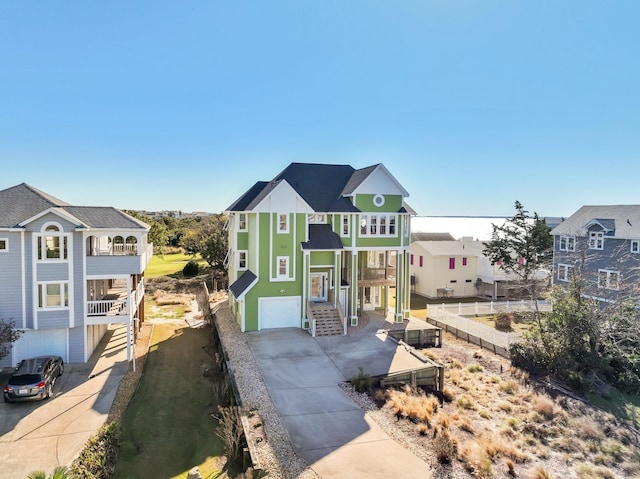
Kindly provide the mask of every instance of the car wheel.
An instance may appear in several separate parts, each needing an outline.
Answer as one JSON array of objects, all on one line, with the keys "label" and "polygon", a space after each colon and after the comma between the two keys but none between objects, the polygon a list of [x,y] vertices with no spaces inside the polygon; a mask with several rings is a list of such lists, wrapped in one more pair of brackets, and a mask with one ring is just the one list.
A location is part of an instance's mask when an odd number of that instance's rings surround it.
[{"label": "car wheel", "polygon": [[52,385],[51,383],[47,383],[47,384],[45,387],[45,399],[49,399],[51,397],[52,393]]},{"label": "car wheel", "polygon": [[64,364],[62,361],[59,366],[58,376],[62,376],[64,371]]}]

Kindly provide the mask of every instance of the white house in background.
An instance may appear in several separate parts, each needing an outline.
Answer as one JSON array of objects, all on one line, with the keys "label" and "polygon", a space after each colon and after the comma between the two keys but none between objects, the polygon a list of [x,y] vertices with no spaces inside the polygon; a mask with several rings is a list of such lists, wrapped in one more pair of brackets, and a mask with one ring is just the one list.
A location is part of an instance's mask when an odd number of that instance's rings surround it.
[{"label": "white house in background", "polygon": [[114,208],[102,207],[72,206],[25,183],[0,191],[0,319],[13,321],[16,328],[25,331],[13,346],[9,355],[0,360],[0,368],[14,365],[23,359],[40,355],[59,355],[67,362],[86,362],[106,332],[110,323],[126,324],[130,348],[136,324],[144,320],[144,271],[153,253],[152,244],[147,243],[148,225]]},{"label": "white house in background", "polygon": [[[516,297],[519,289],[516,283],[517,278],[509,277],[502,269],[499,264],[492,265],[490,259],[483,255],[484,242],[467,238],[457,241],[416,241],[411,244],[410,251],[410,270],[412,286],[412,291],[426,297],[433,298],[441,297],[456,298],[480,296],[495,299],[508,299]],[[539,280],[545,281],[549,272],[541,272],[537,275]]]}]

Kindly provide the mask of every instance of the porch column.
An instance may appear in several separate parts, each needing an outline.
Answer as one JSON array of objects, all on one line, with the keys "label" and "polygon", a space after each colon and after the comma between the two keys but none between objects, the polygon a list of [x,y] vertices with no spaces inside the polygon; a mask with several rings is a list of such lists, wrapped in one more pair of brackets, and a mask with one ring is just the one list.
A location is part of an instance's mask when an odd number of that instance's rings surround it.
[{"label": "porch column", "polygon": [[358,320],[357,311],[358,305],[357,301],[359,284],[358,283],[358,252],[355,250],[351,252],[351,278],[350,285],[351,283],[350,292],[351,297],[350,306],[350,316],[351,326],[358,326]]},{"label": "porch column", "polygon": [[405,264],[405,256],[403,250],[398,250],[396,253],[396,293],[394,317],[394,322],[399,323],[403,323],[403,317],[402,310],[403,312],[404,293],[403,288]]},{"label": "porch column", "polygon": [[309,329],[312,329],[312,326],[308,317],[308,287],[310,271],[310,252],[303,249],[303,259],[302,290],[302,309],[303,327],[305,322],[309,322]]}]

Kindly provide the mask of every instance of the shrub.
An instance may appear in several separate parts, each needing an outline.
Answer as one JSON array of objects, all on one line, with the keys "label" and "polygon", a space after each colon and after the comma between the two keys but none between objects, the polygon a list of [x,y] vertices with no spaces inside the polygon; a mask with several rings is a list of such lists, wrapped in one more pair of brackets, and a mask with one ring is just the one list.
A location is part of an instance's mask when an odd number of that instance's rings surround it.
[{"label": "shrub", "polygon": [[542,395],[534,396],[533,405],[533,410],[543,416],[547,420],[552,419],[555,415],[557,410],[556,405],[552,399],[547,396]]},{"label": "shrub", "polygon": [[183,276],[189,278],[194,277],[198,274],[199,270],[199,265],[197,261],[192,259],[185,265],[182,272],[183,272]]},{"label": "shrub", "polygon": [[434,439],[434,450],[437,460],[442,464],[451,464],[457,453],[457,445],[454,439],[452,439],[448,432],[445,430]]},{"label": "shrub", "polygon": [[216,433],[223,442],[224,446],[224,452],[229,461],[238,462],[242,457],[242,452],[246,442],[244,432],[241,421],[241,412],[240,408],[236,406],[230,407],[218,407],[219,415],[215,417],[219,423]]},{"label": "shrub", "polygon": [[68,471],[70,477],[80,477],[88,479],[99,479],[111,477],[114,469],[118,451],[118,445],[120,434],[120,429],[118,423],[112,422],[100,428],[95,435],[90,437],[80,454],[71,465]]},{"label": "shrub", "polygon": [[495,325],[496,329],[503,331],[507,331],[511,330],[511,326],[513,321],[513,314],[506,312],[501,312],[496,315]]},{"label": "shrub", "polygon": [[483,367],[480,365],[476,363],[472,364],[467,367],[468,372],[471,373],[481,372],[483,371]]},{"label": "shrub", "polygon": [[351,383],[356,391],[360,393],[366,392],[370,390],[372,385],[372,379],[370,375],[364,372],[363,368],[359,365],[358,370],[359,371],[357,375],[351,378]]},{"label": "shrub", "polygon": [[548,471],[541,466],[537,466],[531,473],[530,475],[530,479],[551,479],[551,476]]}]

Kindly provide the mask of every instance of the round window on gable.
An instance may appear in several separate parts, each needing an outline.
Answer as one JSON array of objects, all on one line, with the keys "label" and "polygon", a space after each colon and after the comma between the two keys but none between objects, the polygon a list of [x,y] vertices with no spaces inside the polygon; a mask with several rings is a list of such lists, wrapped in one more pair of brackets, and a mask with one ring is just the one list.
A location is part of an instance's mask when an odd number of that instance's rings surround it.
[{"label": "round window on gable", "polygon": [[375,206],[380,207],[384,205],[385,201],[385,200],[384,196],[380,194],[376,194],[373,199],[373,202]]}]

